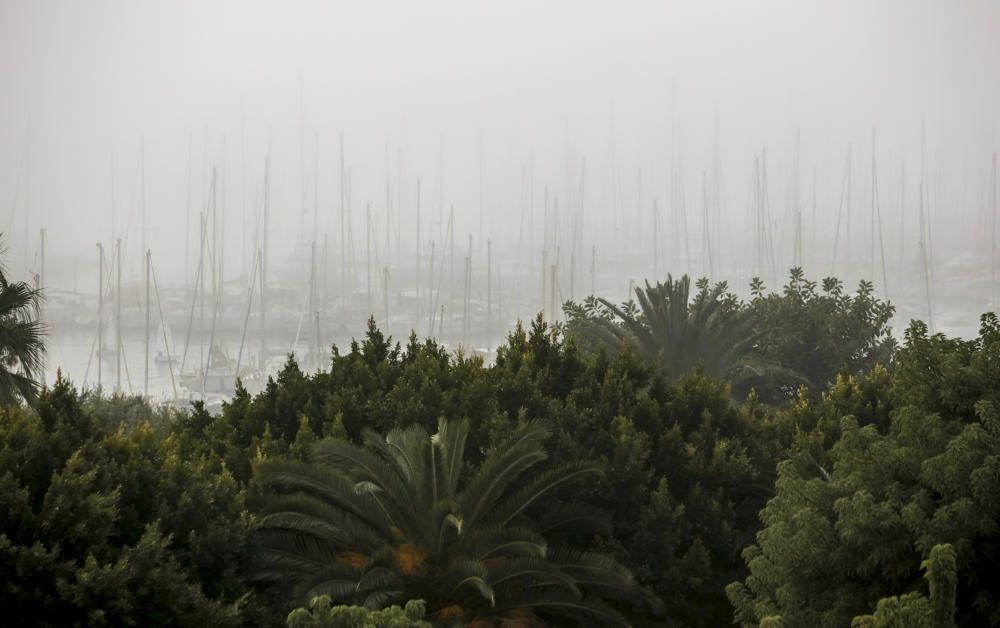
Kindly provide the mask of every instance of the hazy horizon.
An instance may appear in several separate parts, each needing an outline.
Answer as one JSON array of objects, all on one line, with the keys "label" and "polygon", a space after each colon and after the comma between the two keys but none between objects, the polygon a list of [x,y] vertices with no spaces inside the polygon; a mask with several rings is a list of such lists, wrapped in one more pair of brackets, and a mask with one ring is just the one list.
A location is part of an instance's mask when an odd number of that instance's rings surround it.
[{"label": "hazy horizon", "polygon": [[[498,259],[537,265],[546,253],[576,270],[574,298],[582,297],[590,259],[609,269],[628,255],[651,260],[646,271],[632,266],[611,279],[622,297],[630,281],[688,272],[745,284],[753,254],[749,233],[757,184],[768,196],[772,288],[796,261],[815,279],[829,274],[874,279],[886,297],[908,292],[908,265],[917,255],[919,211],[926,211],[933,269],[965,254],[980,267],[991,253],[991,169],[1000,101],[1000,6],[998,2],[764,2],[508,3],[20,2],[0,2],[0,226],[8,251],[4,262],[15,279],[40,273],[40,229],[47,230],[46,287],[96,294],[97,241],[110,251],[116,238],[125,240],[127,281],[141,280],[143,240],[163,283],[190,286],[198,263],[198,213],[207,209],[213,167],[218,177],[216,236],[225,281],[246,283],[257,247],[265,160],[270,157],[269,281],[308,271],[308,247],[328,241],[332,274],[342,240],[352,242],[355,264],[364,251],[369,205],[378,263],[396,277],[448,243],[447,212],[455,208],[454,237],[462,257],[472,236],[477,270],[488,239]],[[853,218],[844,223],[846,162],[850,146]],[[873,132],[880,230],[875,232],[871,185]],[[348,238],[341,237],[341,195],[349,199]],[[892,270],[887,273],[876,266],[876,236]],[[663,250],[650,235],[655,201]],[[962,311],[993,303],[994,294],[961,305]],[[417,242],[416,195],[420,179],[422,222]],[[340,138],[349,188],[341,190]],[[795,212],[801,212],[799,244],[794,244]],[[573,278],[559,276],[561,298]]]}]

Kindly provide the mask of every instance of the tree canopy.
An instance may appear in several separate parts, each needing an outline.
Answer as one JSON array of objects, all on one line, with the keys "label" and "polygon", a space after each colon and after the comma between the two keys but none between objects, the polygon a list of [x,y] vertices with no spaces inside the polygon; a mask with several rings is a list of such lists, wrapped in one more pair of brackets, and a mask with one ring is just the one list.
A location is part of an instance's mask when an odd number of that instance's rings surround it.
[{"label": "tree canopy", "polygon": [[345,350],[333,347],[327,367],[304,373],[294,358],[253,397],[241,385],[217,415],[198,403],[182,410],[153,408],[142,399],[78,391],[63,376],[29,402],[0,403],[0,569],[17,577],[0,580],[0,602],[14,625],[405,626],[524,623],[531,625],[742,626],[1000,626],[995,568],[1000,537],[1000,321],[985,314],[977,339],[947,338],[914,321],[897,347],[886,327],[892,307],[876,299],[867,283],[850,296],[832,279],[817,287],[795,271],[781,294],[769,294],[758,282],[745,303],[703,280],[690,300],[685,279],[645,287],[638,305],[611,306],[592,299],[573,311],[565,328],[537,319],[512,331],[490,362],[412,335],[403,344],[385,336],[374,324]]},{"label": "tree canopy", "polygon": [[[45,327],[39,319],[39,307],[42,297],[41,291],[24,282],[9,281],[5,270],[0,265],[0,403],[8,405],[23,401],[32,401],[37,395],[43,367]],[[0,249],[2,249],[2,238],[0,238]]]}]

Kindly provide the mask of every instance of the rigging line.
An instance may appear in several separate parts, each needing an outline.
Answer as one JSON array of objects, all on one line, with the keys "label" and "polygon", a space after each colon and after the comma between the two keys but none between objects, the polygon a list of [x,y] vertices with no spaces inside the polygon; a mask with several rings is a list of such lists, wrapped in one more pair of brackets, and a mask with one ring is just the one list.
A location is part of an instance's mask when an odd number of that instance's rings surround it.
[{"label": "rigging line", "polygon": [[87,383],[89,374],[89,370],[94,356],[95,351],[94,351],[97,341],[96,334],[93,339],[90,351],[88,355],[88,360],[87,364],[83,378],[83,387],[86,388]]},{"label": "rigging line", "polygon": [[255,256],[255,259],[250,274],[247,301],[247,309],[245,314],[243,327],[236,365],[235,379],[239,380],[239,370],[241,365],[243,352],[245,344],[247,330],[250,316],[252,309],[252,299],[257,276],[258,266],[257,262],[259,258]]},{"label": "rigging line", "polygon": [[213,242],[209,247],[212,266],[212,282],[215,302],[213,307],[207,356],[203,369],[202,399],[206,399],[206,392],[209,368],[210,365],[218,316],[221,305],[221,282],[216,278],[215,251],[214,241],[216,237],[215,228],[217,191],[216,182],[216,171],[213,167],[210,210],[213,216]]},{"label": "rigging line", "polygon": [[[199,258],[194,287],[192,294],[192,302],[185,340],[185,344],[179,371],[183,373],[190,342],[193,324],[194,314],[198,300],[198,292],[203,272],[204,255],[202,253]],[[201,246],[203,251],[205,244],[204,214],[200,218],[202,225]]]},{"label": "rigging line", "polygon": [[847,175],[849,166],[845,165],[845,170],[842,178],[841,195],[838,209],[836,226],[834,240],[833,256],[831,268],[831,276],[835,275],[841,223],[845,199],[847,180]]},{"label": "rigging line", "polygon": [[873,189],[875,216],[877,223],[881,261],[881,265],[883,280],[883,289],[888,300],[888,285],[883,234],[878,186],[877,170],[873,169]]},{"label": "rigging line", "polygon": [[[433,335],[433,327],[435,320],[437,306],[442,293],[443,270],[445,262],[445,256],[442,252],[438,276],[438,287],[436,292],[433,296],[434,300],[431,315],[431,335]],[[452,237],[453,233],[453,213],[450,213],[447,225],[446,237]],[[444,304],[441,304],[442,312],[442,319],[441,323],[443,326],[443,314]],[[441,333],[437,334],[440,338]]]},{"label": "rigging line", "polygon": [[172,358],[166,331],[166,325],[163,313],[156,277],[155,269],[150,260],[150,266],[152,281],[156,298],[158,310],[160,318],[160,323],[167,357],[168,369],[170,376],[173,393],[175,402],[178,401],[178,396],[175,381],[172,362]]}]

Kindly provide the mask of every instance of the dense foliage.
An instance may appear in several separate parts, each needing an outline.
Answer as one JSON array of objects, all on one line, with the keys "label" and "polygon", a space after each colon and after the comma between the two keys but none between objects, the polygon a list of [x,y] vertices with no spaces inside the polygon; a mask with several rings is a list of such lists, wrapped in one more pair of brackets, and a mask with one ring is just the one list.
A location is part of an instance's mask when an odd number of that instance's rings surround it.
[{"label": "dense foliage", "polygon": [[[850,296],[832,279],[819,288],[795,272],[781,294],[767,294],[758,283],[745,303],[702,281],[691,303],[686,303],[687,280],[647,287],[644,305],[598,311],[595,300],[573,312],[565,329],[538,320],[512,331],[491,365],[428,340],[394,343],[374,326],[343,352],[334,347],[327,369],[306,375],[292,358],[256,397],[241,388],[214,417],[198,404],[188,410],[154,410],[140,400],[78,392],[63,378],[28,405],[0,406],[0,573],[0,605],[15,625],[164,625],[417,626],[509,620],[683,626],[895,626],[1000,626],[995,562],[1000,556],[1000,322],[988,314],[975,341],[945,338],[914,322],[897,348],[885,328],[892,309],[874,297],[867,283]],[[535,601],[560,600],[604,614],[568,615],[524,603],[530,593]],[[751,340],[718,360],[718,349],[745,338]]]},{"label": "dense foliage", "polygon": [[689,277],[635,288],[635,298],[617,307],[606,299],[589,298],[581,304],[566,303],[567,331],[590,350],[602,345],[615,352],[627,343],[648,361],[661,364],[670,375],[677,378],[699,366],[709,375],[730,382],[735,398],[742,399],[754,388],[760,398],[770,401],[790,400],[802,384],[818,391],[831,384],[839,373],[857,374],[890,360],[894,344],[888,325],[894,311],[892,306],[874,296],[872,283],[862,281],[853,296],[844,292],[842,283],[834,278],[824,279],[819,290],[817,284],[806,279],[802,270],[795,267],[781,293],[769,293],[758,278],[751,283],[751,301],[741,302],[722,281],[711,288],[707,279],[697,281],[698,292],[691,298]]},{"label": "dense foliage", "polygon": [[[793,411],[797,431],[789,460],[780,465],[775,496],[760,514],[765,526],[745,555],[751,573],[744,583],[729,588],[741,624],[752,625],[771,617],[780,617],[789,625],[846,626],[857,616],[900,603],[913,592],[928,591],[920,569],[925,560],[950,560],[958,591],[950,612],[961,626],[1000,625],[1000,579],[994,566],[1000,556],[1000,325],[995,315],[986,315],[978,338],[970,342],[929,335],[923,323],[911,324],[893,374],[878,368],[865,378],[841,380],[816,406],[804,404]],[[949,555],[935,558],[934,547],[947,543]],[[858,618],[857,625],[870,625],[870,619]]]},{"label": "dense foliage", "polygon": [[297,608],[287,616],[287,628],[432,628],[432,624],[424,620],[427,605],[421,600],[410,600],[402,607],[395,605],[376,610],[362,606],[334,606],[328,595],[314,597],[310,602],[308,608],[304,607]]},{"label": "dense foliage", "polygon": [[596,517],[592,511],[554,501],[555,493],[562,486],[601,473],[595,464],[572,462],[537,472],[546,457],[542,444],[549,431],[534,422],[518,426],[491,450],[481,465],[470,473],[463,460],[469,422],[442,421],[432,437],[420,425],[393,429],[385,437],[366,429],[363,447],[333,437],[313,444],[308,463],[291,460],[267,460],[257,464],[256,481],[270,492],[265,499],[260,527],[263,538],[262,576],[290,583],[303,603],[324,594],[339,602],[377,608],[414,599],[424,599],[429,617],[437,622],[456,625],[518,623],[628,625],[624,617],[607,603],[643,604],[644,596],[628,572],[608,556],[564,546],[559,540],[561,530],[577,531]]},{"label": "dense foliage", "polygon": [[[31,625],[237,625],[238,611],[235,604],[246,591],[241,576],[251,561],[250,520],[244,515],[243,492],[229,473],[184,450],[146,405],[120,398],[106,400],[79,394],[62,378],[52,389],[42,391],[33,410],[11,405],[0,409],[0,574],[0,604],[9,622]],[[126,412],[131,418],[126,422],[111,422],[110,417]]]},{"label": "dense foliage", "polygon": [[45,328],[38,316],[42,296],[40,291],[23,282],[9,281],[4,269],[0,266],[0,403],[7,404],[33,400],[38,392],[38,381],[42,376]]}]

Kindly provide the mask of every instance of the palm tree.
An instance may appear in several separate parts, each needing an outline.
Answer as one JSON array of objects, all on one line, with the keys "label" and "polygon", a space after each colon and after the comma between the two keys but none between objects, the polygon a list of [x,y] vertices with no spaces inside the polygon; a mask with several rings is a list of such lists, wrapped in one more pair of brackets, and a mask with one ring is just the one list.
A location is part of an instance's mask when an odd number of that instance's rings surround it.
[{"label": "palm tree", "polygon": [[42,372],[45,328],[38,318],[39,305],[41,298],[40,291],[23,282],[8,283],[5,270],[0,266],[0,404],[16,404],[21,400],[30,402],[36,397]]},{"label": "palm tree", "polygon": [[649,361],[662,365],[671,376],[679,377],[700,366],[707,375],[730,381],[735,389],[741,389],[743,383],[779,367],[760,358],[755,350],[762,335],[754,327],[751,311],[741,306],[735,296],[728,292],[726,282],[721,282],[710,288],[706,279],[699,280],[696,297],[689,302],[690,278],[686,275],[675,282],[669,274],[666,282],[635,288],[636,300],[617,306],[605,299],[588,299],[582,306],[570,302],[563,308],[568,317],[567,330],[587,347],[594,348],[602,344],[616,352],[627,344]]},{"label": "palm tree", "polygon": [[468,421],[452,423],[442,418],[433,437],[418,425],[392,431],[384,438],[369,429],[363,436],[365,447],[330,438],[314,444],[309,462],[270,460],[257,463],[254,477],[268,492],[259,525],[264,551],[261,579],[291,584],[300,604],[325,594],[338,603],[380,608],[410,599],[425,599],[429,616],[435,623],[489,626],[508,622],[514,625],[627,625],[621,606],[657,603],[639,589],[628,570],[606,555],[549,544],[572,524],[576,531],[596,522],[592,510],[564,505],[552,498],[552,492],[572,481],[601,473],[598,466],[577,462],[537,472],[535,468],[547,458],[542,443],[550,432],[538,423],[523,424],[489,454],[477,470],[466,468],[463,454],[468,433]]}]

